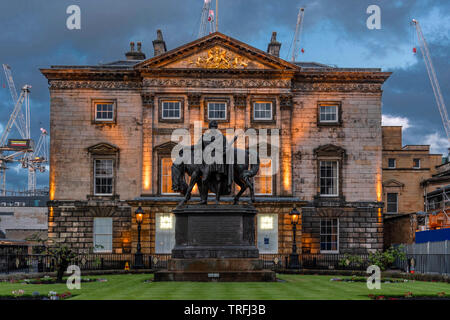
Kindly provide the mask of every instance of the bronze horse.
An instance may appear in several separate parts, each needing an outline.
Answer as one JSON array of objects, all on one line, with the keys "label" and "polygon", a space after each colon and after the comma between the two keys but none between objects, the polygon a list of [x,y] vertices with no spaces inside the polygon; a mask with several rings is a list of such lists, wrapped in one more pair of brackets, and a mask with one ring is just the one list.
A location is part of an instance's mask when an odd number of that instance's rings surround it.
[{"label": "bronze horse", "polygon": [[[194,164],[194,153],[192,147],[186,147],[191,149],[191,159],[190,163],[186,164],[181,161],[174,162],[172,166],[172,191],[179,192],[186,197],[179,203],[179,206],[184,204],[190,200],[194,186],[197,184],[202,200],[199,204],[206,204],[209,190],[216,193],[216,204],[220,199],[220,195],[223,195],[222,190],[218,190],[212,181],[202,182],[202,178],[205,173],[205,168],[204,164]],[[230,149],[234,156],[233,173],[233,181],[240,187],[240,191],[234,196],[234,204],[238,203],[241,196],[248,189],[250,189],[250,204],[255,201],[253,177],[258,173],[260,165],[260,160],[257,154],[253,155],[257,158],[257,164],[250,164],[250,153],[253,151],[233,148]],[[185,176],[187,173],[191,178],[189,184],[187,184]],[[238,160],[244,158],[245,160],[243,164],[237,164]],[[180,151],[180,158],[182,155],[182,151]]]}]

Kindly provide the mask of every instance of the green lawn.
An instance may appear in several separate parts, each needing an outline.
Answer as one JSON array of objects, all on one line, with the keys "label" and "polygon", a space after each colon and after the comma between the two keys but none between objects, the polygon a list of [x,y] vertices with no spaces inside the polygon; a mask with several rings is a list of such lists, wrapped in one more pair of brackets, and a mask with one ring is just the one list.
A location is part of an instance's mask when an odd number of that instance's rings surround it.
[{"label": "green lawn", "polygon": [[[368,290],[365,283],[357,282],[340,282],[330,281],[334,276],[292,275],[277,275],[286,282],[266,283],[204,283],[182,282],[155,282],[145,283],[145,280],[152,279],[154,275],[133,275],[108,275],[91,277],[108,279],[108,282],[81,283],[81,290],[71,290],[72,293],[78,295],[71,299],[96,300],[124,300],[128,299],[145,300],[191,300],[202,299],[223,300],[227,299],[236,300],[270,299],[275,300],[312,300],[317,299],[330,300],[355,300],[368,299],[368,294],[385,295],[402,295],[407,292],[411,292],[415,295],[435,294],[439,292],[450,293],[450,284],[446,283],[411,281],[404,283],[382,283],[381,290]],[[61,293],[68,291],[65,285],[61,284],[55,285],[38,285],[15,283],[0,283],[0,295],[10,295],[12,291],[20,289],[25,290],[25,294],[31,294],[36,291],[46,295],[50,291]]]}]

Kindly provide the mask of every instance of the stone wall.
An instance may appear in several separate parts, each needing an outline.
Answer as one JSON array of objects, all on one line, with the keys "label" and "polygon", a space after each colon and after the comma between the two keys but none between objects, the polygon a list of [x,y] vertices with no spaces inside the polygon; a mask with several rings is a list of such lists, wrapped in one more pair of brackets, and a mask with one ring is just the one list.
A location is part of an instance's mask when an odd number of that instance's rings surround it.
[{"label": "stone wall", "polygon": [[[140,193],[141,188],[142,138],[142,101],[140,93],[135,90],[102,90],[80,89],[67,90],[53,89],[50,92],[51,96],[50,129],[52,136],[50,150],[50,194],[51,200],[86,200],[86,195],[93,195],[92,159],[86,149],[100,143],[107,143],[119,148],[119,160],[117,164],[116,188],[113,193],[124,199],[129,199]],[[117,113],[116,124],[93,124],[93,103],[94,99],[102,99],[115,100]]]},{"label": "stone wall", "polygon": [[404,215],[386,216],[384,222],[384,247],[387,248],[394,244],[410,244],[415,242],[415,233],[418,227],[417,218],[416,214],[402,214]]},{"label": "stone wall", "polygon": [[[163,202],[159,201],[157,202],[139,202],[145,212],[144,218],[141,229],[142,252],[148,254],[153,254],[155,251],[155,232],[156,230],[155,221],[156,214],[171,214],[178,203],[171,201]],[[270,203],[268,204],[256,203],[255,206],[259,214],[278,214],[278,254],[289,254],[292,250],[292,227],[289,213],[292,209],[292,203]],[[132,220],[132,233],[131,237],[133,244],[132,252],[136,252],[137,236],[137,224],[133,213]],[[297,244],[300,251],[301,245],[301,231],[299,227],[296,234]],[[135,206],[132,209],[132,213],[137,209],[136,202],[129,202]],[[257,235],[255,233],[255,239],[257,239]]]},{"label": "stone wall", "polygon": [[302,221],[302,252],[315,254],[320,253],[320,220],[323,218],[337,218],[339,222],[339,253],[364,253],[377,251],[383,249],[383,219],[380,211],[375,207],[362,204],[353,204],[353,206],[343,207],[304,207]]},{"label": "stone wall", "polygon": [[[317,193],[318,188],[317,173],[318,161],[314,154],[314,149],[329,144],[343,148],[347,156],[344,160],[341,174],[342,178],[342,195],[346,201],[376,201],[382,199],[377,199],[377,186],[381,179],[381,93],[342,93],[336,92],[328,93],[312,92],[314,93],[297,92],[294,96],[294,106],[292,112],[292,134],[293,174],[294,195],[310,202]],[[337,101],[341,103],[342,124],[334,126],[318,126],[318,102]]]},{"label": "stone wall", "polygon": [[47,215],[48,211],[48,207],[0,207],[0,231],[5,234],[7,239],[16,240],[24,240],[35,233],[41,233],[44,238],[46,238],[46,233],[48,226],[48,219]]},{"label": "stone wall", "polygon": [[48,239],[57,243],[61,243],[70,247],[81,253],[92,253],[94,246],[93,232],[94,222],[94,218],[109,217],[113,218],[113,253],[122,253],[124,248],[131,248],[131,208],[125,203],[102,202],[98,203],[85,201],[69,202],[59,202],[55,201],[50,204],[49,213],[49,226]]}]

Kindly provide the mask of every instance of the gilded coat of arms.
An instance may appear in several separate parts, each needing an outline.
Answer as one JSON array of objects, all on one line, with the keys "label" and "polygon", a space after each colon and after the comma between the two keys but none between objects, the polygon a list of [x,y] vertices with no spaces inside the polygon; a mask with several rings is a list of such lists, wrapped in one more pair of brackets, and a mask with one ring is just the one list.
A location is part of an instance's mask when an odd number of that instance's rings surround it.
[{"label": "gilded coat of arms", "polygon": [[239,56],[233,56],[229,54],[226,50],[216,47],[208,50],[207,56],[202,57],[198,57],[197,60],[191,63],[195,65],[200,68],[215,69],[233,69],[246,68],[249,63]]}]

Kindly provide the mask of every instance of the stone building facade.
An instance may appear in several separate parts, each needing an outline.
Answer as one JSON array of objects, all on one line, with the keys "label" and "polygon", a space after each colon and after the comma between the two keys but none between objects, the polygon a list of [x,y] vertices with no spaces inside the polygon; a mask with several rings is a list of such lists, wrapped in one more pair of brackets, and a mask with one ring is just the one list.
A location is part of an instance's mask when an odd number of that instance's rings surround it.
[{"label": "stone building facade", "polygon": [[430,154],[430,145],[409,145],[403,146],[402,141],[402,126],[383,126],[383,201],[385,204],[385,212],[388,214],[399,214],[412,213],[420,211],[424,211],[424,190],[422,182],[430,178],[437,173],[437,167],[442,164],[442,154]]},{"label": "stone building facade", "polygon": [[[160,31],[154,43],[155,56],[147,60],[142,52],[140,43],[136,52],[133,43],[126,60],[97,66],[56,66],[41,70],[49,81],[51,102],[51,150],[50,169],[49,238],[66,243],[83,252],[136,252],[137,228],[134,212],[140,205],[145,212],[142,228],[142,248],[144,253],[169,253],[173,244],[174,222],[171,213],[181,198],[170,189],[170,155],[175,143],[171,141],[172,130],[183,128],[193,133],[195,123],[206,129],[211,118],[219,121],[219,129],[278,129],[280,133],[280,146],[276,153],[261,159],[262,169],[255,179],[258,194],[255,206],[259,212],[256,237],[261,254],[289,254],[292,247],[292,230],[289,213],[294,206],[301,208],[303,214],[297,233],[298,246],[303,253],[325,253],[365,252],[383,249],[383,231],[381,189],[382,137],[381,126],[381,87],[390,74],[377,69],[344,69],[313,63],[290,63],[278,57],[280,45],[274,37],[265,52],[217,32],[167,52]],[[280,165],[275,175],[267,174],[278,156]]]},{"label": "stone building facade", "polygon": [[383,197],[385,217],[385,248],[393,244],[408,243],[413,243],[415,239],[415,233],[419,227],[418,220],[422,216],[415,213],[426,211],[424,195],[428,192],[425,183],[438,174],[439,169],[442,165],[442,154],[430,154],[430,145],[409,145],[403,146],[402,139],[402,126],[382,126],[383,138]]}]

